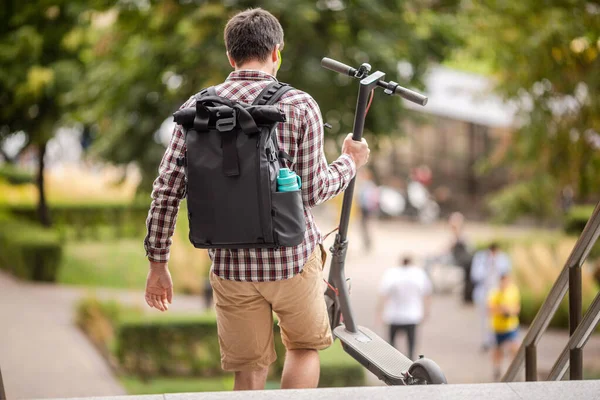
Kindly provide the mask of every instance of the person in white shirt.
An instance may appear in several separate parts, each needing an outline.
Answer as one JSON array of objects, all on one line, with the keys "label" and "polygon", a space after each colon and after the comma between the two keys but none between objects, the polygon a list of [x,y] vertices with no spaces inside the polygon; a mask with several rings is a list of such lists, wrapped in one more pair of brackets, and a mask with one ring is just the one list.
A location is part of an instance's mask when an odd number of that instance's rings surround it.
[{"label": "person in white shirt", "polygon": [[378,307],[378,314],[383,322],[389,326],[390,344],[394,347],[394,339],[398,331],[405,331],[408,339],[408,358],[414,359],[416,328],[429,314],[432,285],[424,270],[414,265],[410,257],[403,257],[401,266],[388,269],[384,274],[380,288],[380,299]]},{"label": "person in white shirt", "polygon": [[491,243],[488,249],[478,251],[474,256],[471,268],[471,280],[474,286],[473,295],[473,300],[477,308],[480,315],[482,338],[482,350],[486,351],[490,349],[495,341],[495,337],[491,328],[487,300],[490,290],[497,287],[499,283],[500,277],[509,273],[511,269],[511,261],[507,254],[499,250],[498,243]]}]

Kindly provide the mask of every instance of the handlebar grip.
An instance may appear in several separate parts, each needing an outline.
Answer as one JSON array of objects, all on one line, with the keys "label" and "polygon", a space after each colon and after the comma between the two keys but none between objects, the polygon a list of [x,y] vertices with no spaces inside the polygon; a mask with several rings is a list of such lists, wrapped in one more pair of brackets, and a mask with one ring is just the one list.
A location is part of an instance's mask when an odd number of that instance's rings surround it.
[{"label": "handlebar grip", "polygon": [[343,75],[354,76],[356,72],[356,69],[335,60],[325,57],[321,60],[321,66],[327,69],[343,74]]},{"label": "handlebar grip", "polygon": [[394,93],[408,100],[418,104],[422,106],[426,105],[428,101],[427,97],[423,95],[405,88],[400,86],[397,86]]}]

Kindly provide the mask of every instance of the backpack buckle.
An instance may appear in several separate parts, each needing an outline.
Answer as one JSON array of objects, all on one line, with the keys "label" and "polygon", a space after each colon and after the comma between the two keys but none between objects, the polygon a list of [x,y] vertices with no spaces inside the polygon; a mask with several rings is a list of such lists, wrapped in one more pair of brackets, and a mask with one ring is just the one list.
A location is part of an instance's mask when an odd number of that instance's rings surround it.
[{"label": "backpack buckle", "polygon": [[217,115],[218,119],[215,126],[219,132],[228,132],[232,130],[236,127],[236,119],[237,121],[236,109],[230,108],[226,110],[218,110]]}]

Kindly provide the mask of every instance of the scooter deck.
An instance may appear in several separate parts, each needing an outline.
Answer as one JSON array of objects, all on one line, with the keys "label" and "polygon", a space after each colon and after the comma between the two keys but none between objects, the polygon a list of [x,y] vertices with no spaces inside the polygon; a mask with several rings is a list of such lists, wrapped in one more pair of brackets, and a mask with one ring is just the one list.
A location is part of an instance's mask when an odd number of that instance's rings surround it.
[{"label": "scooter deck", "polygon": [[406,385],[403,373],[407,372],[413,362],[380,337],[368,329],[358,325],[358,332],[354,333],[347,331],[344,325],[340,325],[334,329],[333,334],[340,340],[345,351],[358,361],[365,367],[388,385]]}]

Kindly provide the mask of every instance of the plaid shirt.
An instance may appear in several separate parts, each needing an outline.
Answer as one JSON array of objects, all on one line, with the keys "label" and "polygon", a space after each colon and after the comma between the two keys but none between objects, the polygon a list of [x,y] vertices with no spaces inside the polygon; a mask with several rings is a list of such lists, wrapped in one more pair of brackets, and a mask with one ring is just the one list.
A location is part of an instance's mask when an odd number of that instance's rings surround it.
[{"label": "plaid shirt", "polygon": [[[226,249],[208,250],[213,263],[213,273],[224,279],[242,281],[275,281],[290,278],[299,273],[321,239],[321,234],[309,209],[334,197],[344,190],[356,173],[356,168],[351,156],[342,155],[334,162],[328,166],[323,147],[323,122],[317,102],[309,95],[294,88],[283,95],[276,105],[285,113],[287,120],[277,126],[279,146],[295,160],[290,166],[302,179],[302,193],[305,219],[307,228],[303,242],[299,246],[274,249]],[[185,170],[175,161],[185,153],[185,133],[182,127],[177,125],[159,167],[159,175],[153,185],[152,202],[146,223],[148,232],[144,242],[146,253],[150,261],[167,263],[180,201],[186,194]],[[243,70],[232,72],[225,82],[215,87],[217,94],[233,100],[250,104],[270,82],[276,80],[272,75],[259,71]],[[181,108],[194,106],[195,102],[192,96]]]}]

